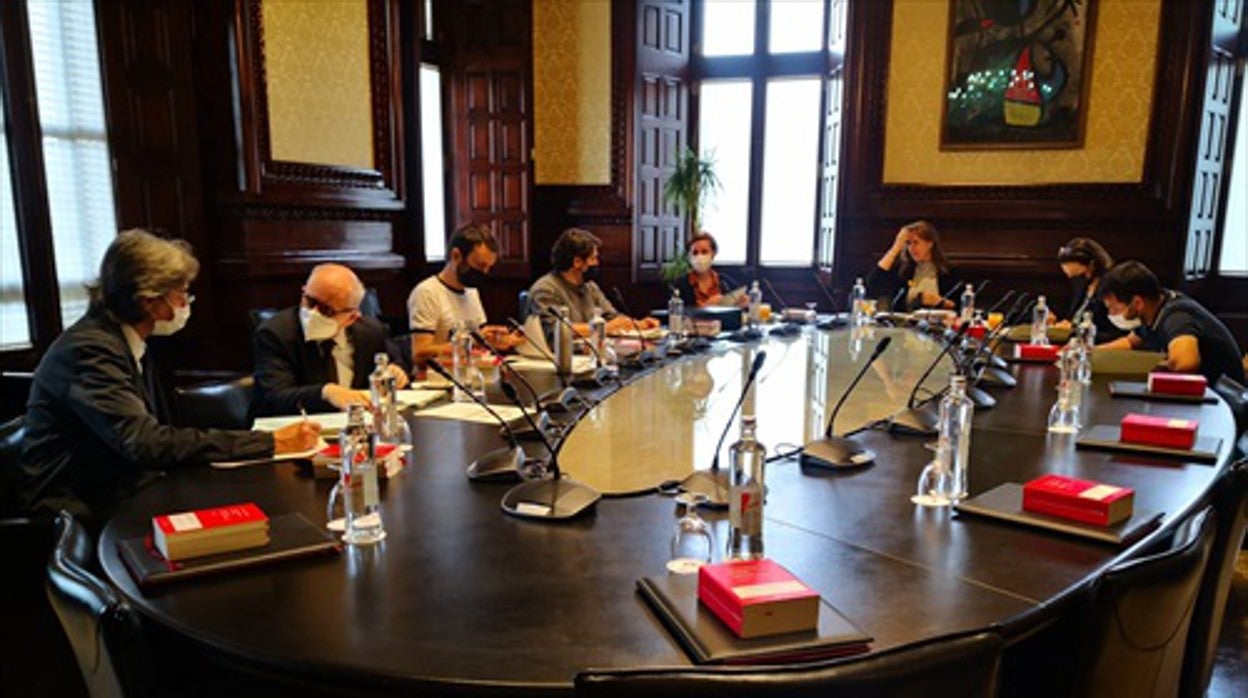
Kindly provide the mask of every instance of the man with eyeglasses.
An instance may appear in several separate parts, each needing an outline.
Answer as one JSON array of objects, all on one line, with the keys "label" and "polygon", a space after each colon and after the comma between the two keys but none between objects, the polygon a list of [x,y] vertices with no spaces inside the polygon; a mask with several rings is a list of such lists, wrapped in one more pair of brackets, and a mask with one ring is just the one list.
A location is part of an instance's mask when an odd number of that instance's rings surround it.
[{"label": "man with eyeglasses", "polygon": [[375,318],[363,316],[358,309],[366,291],[357,276],[347,267],[337,264],[322,264],[313,269],[303,288],[301,304],[281,311],[258,327],[254,336],[255,375],[255,400],[252,408],[256,416],[339,411],[351,404],[369,404],[368,382],[376,353],[386,352],[390,357],[390,368],[400,389],[408,384],[408,377],[403,368],[408,363],[388,337],[384,326]]},{"label": "man with eyeglasses", "polygon": [[120,233],[105,252],[97,282],[90,287],[91,303],[86,314],[66,330],[49,347],[36,370],[27,406],[19,487],[24,508],[31,511],[69,510],[92,528],[103,526],[118,502],[166,470],[221,461],[247,460],[309,450],[316,444],[318,429],[314,423],[296,423],[272,433],[238,430],[206,430],[173,426],[146,347],[149,337],[170,335],[182,329],[190,318],[193,299],[188,290],[200,267],[185,241],[161,239],[140,229]]}]

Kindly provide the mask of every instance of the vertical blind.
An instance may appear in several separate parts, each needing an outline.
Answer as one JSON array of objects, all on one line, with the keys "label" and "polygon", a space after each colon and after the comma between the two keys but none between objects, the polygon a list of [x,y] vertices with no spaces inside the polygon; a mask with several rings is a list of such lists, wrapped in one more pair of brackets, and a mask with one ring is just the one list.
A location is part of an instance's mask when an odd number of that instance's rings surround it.
[{"label": "vertical blind", "polygon": [[28,4],[30,40],[33,60],[57,276],[63,322],[67,325],[79,319],[88,305],[85,284],[96,278],[100,259],[116,232],[113,188],[105,123],[93,3],[86,1],[31,0]]},{"label": "vertical blind", "polygon": [[30,336],[23,291],[23,281],[18,242],[15,209],[9,159],[7,127],[4,118],[3,94],[0,94],[0,350],[25,346],[29,344]]}]

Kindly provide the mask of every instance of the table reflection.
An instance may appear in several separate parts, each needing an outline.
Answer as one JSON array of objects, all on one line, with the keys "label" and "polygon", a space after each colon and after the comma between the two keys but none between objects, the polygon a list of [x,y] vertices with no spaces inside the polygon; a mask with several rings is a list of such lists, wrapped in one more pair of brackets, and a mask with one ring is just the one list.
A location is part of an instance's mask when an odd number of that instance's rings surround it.
[{"label": "table reflection", "polygon": [[[609,496],[649,491],[665,481],[682,479],[695,469],[709,468],[717,442],[758,351],[767,351],[767,360],[743,409],[753,409],[758,419],[759,440],[770,450],[793,448],[822,435],[833,406],[883,338],[892,336],[892,345],[871,368],[837,415],[834,430],[841,434],[885,418],[904,407],[915,384],[942,348],[939,342],[909,329],[870,326],[829,332],[810,329],[796,337],[767,339],[751,345],[720,345],[706,353],[676,361],[630,383],[590,410],[566,439],[560,451],[560,463],[566,473]],[[953,362],[945,358],[920,389],[920,397],[946,386]],[[738,424],[730,426],[726,445],[736,439]],[[728,467],[725,454],[720,466]]]}]

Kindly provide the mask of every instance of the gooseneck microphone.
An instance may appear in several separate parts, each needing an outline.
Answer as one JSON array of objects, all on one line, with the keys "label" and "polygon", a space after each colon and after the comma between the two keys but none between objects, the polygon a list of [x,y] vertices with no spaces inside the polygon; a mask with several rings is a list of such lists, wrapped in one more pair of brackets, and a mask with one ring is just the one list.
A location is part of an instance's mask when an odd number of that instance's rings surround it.
[{"label": "gooseneck microphone", "polygon": [[656,360],[660,358],[650,352],[647,341],[639,324],[631,312],[625,299],[618,286],[611,286],[612,298],[619,306],[619,310],[623,312],[624,316],[628,318],[633,328],[637,335],[641,350],[637,360],[639,363],[643,364],[651,360]]},{"label": "gooseneck microphone", "polygon": [[[944,391],[938,391],[920,403],[916,403],[918,392],[923,384],[944,357],[958,344],[969,328],[969,324],[963,323],[951,337],[947,338],[940,350],[913,386],[904,409],[888,418],[888,428],[891,433],[900,433],[918,435],[931,435],[936,433],[938,415],[931,406],[932,399]],[[954,359],[955,367],[959,366]]]},{"label": "gooseneck microphone", "polygon": [[729,488],[726,473],[720,473],[719,466],[720,454],[724,442],[734,420],[766,359],[766,351],[759,351],[755,356],[748,375],[740,394],[727,420],[716,446],[709,470],[696,470],[681,482],[681,487],[684,491],[695,494],[705,494],[707,497],[706,506],[723,508],[729,505]]},{"label": "gooseneck microphone", "polygon": [[500,383],[500,387],[507,398],[521,411],[522,415],[533,431],[537,434],[540,441],[549,454],[549,464],[552,473],[558,473],[557,453],[548,438],[546,433],[526,409],[514,385],[504,381]]},{"label": "gooseneck microphone", "polygon": [[815,284],[819,289],[827,300],[829,304],[829,313],[836,313],[836,302],[828,289],[823,284],[818,271],[811,270],[815,281]]},{"label": "gooseneck microphone", "polygon": [[[889,306],[889,311],[896,311],[898,304],[904,302],[905,295],[909,289],[906,285],[902,285],[895,294],[891,300]],[[905,307],[903,303],[903,310]]]},{"label": "gooseneck microphone", "polygon": [[874,461],[876,453],[863,447],[850,437],[834,436],[833,431],[834,420],[842,406],[861,380],[868,369],[890,345],[892,337],[884,337],[876,346],[874,351],[842,394],[829,418],[825,432],[824,438],[807,443],[803,448],[800,457],[800,464],[825,468],[841,468],[867,465]]},{"label": "gooseneck microphone", "polygon": [[[557,451],[544,436],[542,442],[549,454],[549,479],[528,480],[509,489],[502,498],[501,507],[505,513],[521,518],[544,520],[564,520],[576,517],[592,508],[601,498],[600,493],[586,485],[564,477],[558,461]],[[515,387],[504,382],[502,388],[508,398],[514,402],[531,425],[536,429],[535,424],[519,399]]]},{"label": "gooseneck microphone", "polygon": [[[775,336],[794,336],[801,333],[801,328],[796,324],[785,322],[770,330],[769,334]],[[768,278],[763,277],[762,282],[780,306],[781,310],[781,317],[783,317],[783,313],[789,306]]]},{"label": "gooseneck microphone", "polygon": [[[510,376],[523,385],[531,397],[534,409],[541,412],[541,417],[537,420],[541,430],[538,434],[526,429],[512,429],[515,436],[520,439],[533,438],[543,438],[545,431],[551,424],[550,417],[541,403],[541,398],[531,383],[504,358],[498,351],[493,348],[477,330],[473,329],[470,333],[474,340],[483,345],[499,362],[500,370],[505,370]],[[508,385],[505,381],[501,381],[501,385]]]},{"label": "gooseneck microphone", "polygon": [[[586,337],[583,342],[584,346],[588,347],[596,359],[597,367],[589,377],[577,379],[574,372],[573,384],[579,383],[584,387],[598,388],[604,386],[604,380],[613,380],[619,383],[619,376],[608,369],[603,355],[595,345],[594,337]],[[550,308],[539,308],[539,315],[550,319],[569,328],[573,337],[579,336],[573,323],[559,313]]]},{"label": "gooseneck microphone", "polygon": [[557,361],[547,352],[528,334],[520,323],[510,316],[507,320],[510,326],[521,334],[525,339],[545,360],[550,362],[559,381],[562,389],[552,397],[548,395],[540,398],[539,408],[547,412],[566,412],[571,411],[572,403],[578,403],[584,406],[588,406],[588,402],[581,397],[576,390],[568,386],[565,377],[559,372]]},{"label": "gooseneck microphone", "polygon": [[450,382],[495,419],[501,426],[511,446],[491,451],[480,457],[468,466],[466,472],[468,479],[475,481],[505,481],[518,479],[525,460],[525,454],[509,424],[490,406],[476,395],[435,359],[431,358],[426,361],[429,368]]}]

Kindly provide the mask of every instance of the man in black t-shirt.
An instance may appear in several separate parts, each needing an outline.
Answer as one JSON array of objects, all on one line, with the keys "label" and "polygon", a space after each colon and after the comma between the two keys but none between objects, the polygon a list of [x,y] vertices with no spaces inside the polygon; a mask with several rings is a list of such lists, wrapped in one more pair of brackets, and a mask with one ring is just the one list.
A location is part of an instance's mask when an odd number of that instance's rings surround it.
[{"label": "man in black t-shirt", "polygon": [[1135,261],[1128,261],[1117,265],[1108,271],[1101,281],[1099,290],[1113,324],[1131,334],[1101,346],[1112,349],[1140,349],[1167,352],[1166,366],[1171,371],[1203,374],[1212,386],[1223,374],[1244,385],[1245,377],[1239,348],[1227,327],[1210,312],[1194,300],[1178,292],[1162,288],[1157,278],[1145,265]]}]

